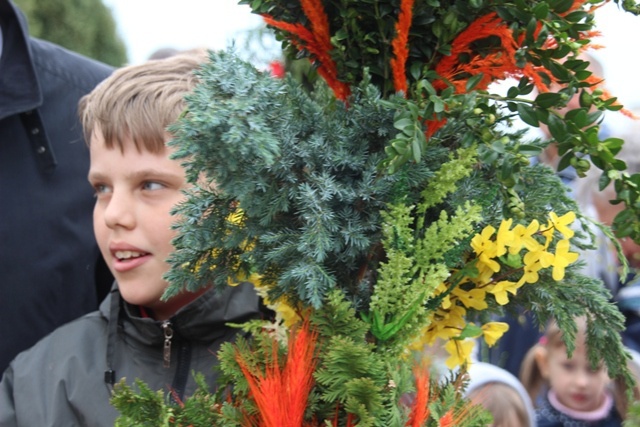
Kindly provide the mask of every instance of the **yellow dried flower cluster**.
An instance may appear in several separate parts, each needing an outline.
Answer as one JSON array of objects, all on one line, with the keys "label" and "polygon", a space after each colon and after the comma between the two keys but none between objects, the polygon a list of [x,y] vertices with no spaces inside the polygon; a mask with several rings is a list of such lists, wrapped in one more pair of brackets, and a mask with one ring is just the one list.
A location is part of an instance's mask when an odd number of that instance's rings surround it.
[{"label": "yellow dried flower cluster", "polygon": [[564,278],[566,267],[578,259],[578,253],[570,252],[570,239],[575,235],[569,225],[577,218],[573,211],[560,216],[551,211],[547,225],[542,225],[535,219],[528,225],[517,224],[512,229],[513,219],[503,219],[497,231],[491,224],[472,238],[471,246],[477,258],[476,264],[477,275],[463,278],[458,285],[450,289],[452,285],[445,282],[438,287],[434,296],[445,294],[440,306],[433,312],[428,326],[414,348],[425,345],[433,345],[438,338],[446,341],[445,349],[450,356],[446,361],[448,368],[454,368],[468,361],[475,345],[475,340],[469,339],[482,336],[490,347],[508,330],[508,325],[500,322],[489,322],[480,326],[468,324],[465,318],[468,309],[483,310],[488,308],[487,298],[494,298],[499,305],[506,305],[509,301],[509,294],[514,295],[525,284],[535,284],[539,278],[538,272],[542,269],[552,268],[552,278],[558,282]]}]

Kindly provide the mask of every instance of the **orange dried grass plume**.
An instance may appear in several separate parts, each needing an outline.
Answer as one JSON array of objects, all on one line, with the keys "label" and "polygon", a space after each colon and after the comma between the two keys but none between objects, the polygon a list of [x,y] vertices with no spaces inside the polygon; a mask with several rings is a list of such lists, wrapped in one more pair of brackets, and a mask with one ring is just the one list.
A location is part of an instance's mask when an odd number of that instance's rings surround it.
[{"label": "orange dried grass plume", "polygon": [[[439,424],[440,427],[454,427],[466,423],[470,417],[474,416],[476,407],[468,401],[464,405],[460,405],[457,409],[451,409],[444,414],[440,419]],[[464,376],[460,374],[454,383],[454,385],[459,393],[462,389],[462,381]],[[458,394],[457,399],[463,399],[462,395]]]},{"label": "orange dried grass plume", "polygon": [[[528,76],[539,90],[546,91],[547,87],[538,73],[544,72],[551,80],[553,77],[542,68],[528,65],[523,68],[517,66],[515,55],[520,46],[508,25],[494,11],[478,18],[473,22],[454,39],[452,46],[451,55],[444,57],[437,65],[435,70],[443,78],[450,81],[457,93],[463,93],[466,89],[466,84],[470,78],[481,73],[483,76],[475,88],[486,89],[492,81],[505,79],[509,77]],[[501,45],[485,55],[481,55],[473,50],[472,44],[479,41],[491,37],[498,37]],[[436,81],[433,86],[440,90],[444,89],[446,85],[444,81]],[[459,61],[462,56],[466,56],[470,59],[465,62]]]},{"label": "orange dried grass plume", "polygon": [[406,63],[408,56],[408,41],[409,31],[412,21],[412,11],[415,0],[401,0],[400,12],[396,26],[396,36],[391,44],[394,57],[390,60],[395,92],[403,91],[406,95],[407,90],[406,69]]},{"label": "orange dried grass plume", "polygon": [[249,394],[258,407],[259,427],[298,427],[309,425],[304,423],[304,416],[307,406],[308,397],[313,386],[313,373],[315,369],[315,352],[318,334],[310,330],[309,322],[305,320],[298,330],[293,332],[289,340],[288,351],[283,367],[281,367],[278,356],[278,344],[274,336],[272,344],[273,348],[272,359],[266,368],[264,374],[249,367],[246,361],[238,351],[236,355],[236,359],[249,385]]},{"label": "orange dried grass plume", "polygon": [[443,415],[442,415],[438,421],[439,427],[454,427],[463,424],[468,421],[468,419],[472,413],[471,410],[472,406],[468,403],[462,406],[462,408],[458,410],[450,409]]},{"label": "orange dried grass plume", "polygon": [[429,400],[430,394],[430,379],[429,372],[427,367],[414,367],[414,373],[416,392],[415,398],[412,403],[410,415],[406,427],[420,427],[425,425],[430,413],[428,406],[430,402]]},{"label": "orange dried grass plume", "polygon": [[263,15],[265,22],[269,25],[287,32],[293,35],[292,43],[300,50],[304,49],[308,51],[312,56],[311,60],[318,65],[318,74],[323,77],[338,99],[345,101],[350,94],[350,89],[348,85],[338,79],[338,75],[336,63],[331,57],[330,53],[333,48],[331,44],[330,36],[329,22],[323,6],[321,0],[301,0],[302,9],[312,25],[310,30],[300,24],[293,24],[281,21],[278,21],[267,15]]},{"label": "orange dried grass plume", "polygon": [[[416,392],[413,400],[409,408],[410,412],[408,421],[404,427],[421,427],[426,425],[431,415],[429,407],[433,399],[437,397],[440,393],[438,387],[431,388],[428,361],[426,359],[414,367],[414,376]],[[450,409],[437,420],[440,427],[453,427],[463,424],[468,421],[469,417],[473,415],[471,404],[460,405],[459,409]],[[459,390],[462,386],[462,376],[459,376],[453,386]],[[462,399],[461,395],[458,395],[457,399]]]},{"label": "orange dried grass plume", "polygon": [[439,419],[439,423],[440,427],[453,427],[455,426],[454,421],[455,423],[455,419],[453,414],[453,410],[449,410]]},{"label": "orange dried grass plume", "polygon": [[439,423],[439,427],[454,427],[459,425],[464,422],[469,415],[470,414],[468,410],[463,408],[461,411],[455,412],[452,408],[448,411],[440,418]]},{"label": "orange dried grass plume", "polygon": [[[564,16],[565,16],[581,8],[587,3],[588,3],[588,0],[574,0],[572,6],[565,12],[559,15]],[[600,4],[597,4],[589,5],[589,12],[591,13],[608,3],[611,1],[607,0]]]}]

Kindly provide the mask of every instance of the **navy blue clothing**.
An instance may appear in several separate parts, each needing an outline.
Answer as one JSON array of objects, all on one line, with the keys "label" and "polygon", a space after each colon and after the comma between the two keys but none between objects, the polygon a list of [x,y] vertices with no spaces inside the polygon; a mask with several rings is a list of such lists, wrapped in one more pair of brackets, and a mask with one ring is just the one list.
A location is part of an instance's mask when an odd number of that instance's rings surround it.
[{"label": "navy blue clothing", "polygon": [[[528,350],[538,342],[542,334],[533,316],[529,313],[522,312],[517,316],[506,315],[495,320],[497,321],[507,323],[509,328],[493,347],[484,349],[483,354],[487,354],[489,362],[501,367],[505,369],[518,378],[522,362]],[[480,341],[480,346],[485,346],[484,341]]]},{"label": "navy blue clothing", "polygon": [[105,296],[113,279],[101,261],[92,228],[93,191],[87,181],[89,151],[83,139],[77,111],[78,100],[112,72],[111,67],[73,53],[53,44],[29,37],[24,16],[9,0],[0,0],[0,26],[3,40],[0,61],[0,324],[0,373],[15,356],[61,325],[97,308],[100,296]]},{"label": "navy blue clothing", "polygon": [[571,418],[555,409],[550,403],[548,399],[544,399],[539,408],[536,409],[536,418],[538,427],[622,427],[622,419],[618,414],[614,406],[606,418],[592,422],[577,420]]}]

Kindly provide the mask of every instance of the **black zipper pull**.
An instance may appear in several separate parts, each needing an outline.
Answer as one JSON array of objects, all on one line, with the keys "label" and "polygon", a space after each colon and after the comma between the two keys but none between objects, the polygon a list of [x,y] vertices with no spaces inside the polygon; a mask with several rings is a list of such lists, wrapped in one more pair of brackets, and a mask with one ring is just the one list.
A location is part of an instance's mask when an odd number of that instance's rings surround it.
[{"label": "black zipper pull", "polygon": [[163,357],[163,364],[164,368],[169,368],[171,361],[171,341],[173,337],[173,331],[170,320],[166,320],[162,323],[162,327],[164,334]]}]

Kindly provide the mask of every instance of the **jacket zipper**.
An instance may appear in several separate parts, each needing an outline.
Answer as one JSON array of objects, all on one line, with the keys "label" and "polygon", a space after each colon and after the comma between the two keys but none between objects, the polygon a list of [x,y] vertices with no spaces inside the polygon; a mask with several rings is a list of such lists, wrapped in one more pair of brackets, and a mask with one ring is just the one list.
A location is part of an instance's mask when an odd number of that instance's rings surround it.
[{"label": "jacket zipper", "polygon": [[163,356],[163,368],[169,368],[171,364],[171,347],[173,335],[174,334],[171,322],[170,320],[164,320],[161,326],[163,330],[164,335]]},{"label": "jacket zipper", "polygon": [[[173,381],[172,386],[173,393],[171,398],[177,403],[183,398],[188,379],[191,356],[191,345],[182,339],[178,339],[178,344],[177,353],[178,357],[176,370]],[[170,368],[171,364],[171,353],[174,335],[174,330],[173,325],[170,320],[164,320],[161,325],[164,334],[163,355],[163,364],[164,368]]]},{"label": "jacket zipper", "polygon": [[186,389],[186,387],[189,377],[191,357],[191,351],[192,349],[190,343],[185,341],[180,341],[177,351],[177,364],[174,379],[172,384],[172,388],[175,393],[172,393],[172,398],[177,397],[174,402],[179,404],[182,399],[183,400]]}]

